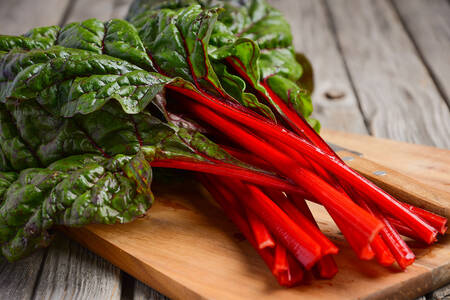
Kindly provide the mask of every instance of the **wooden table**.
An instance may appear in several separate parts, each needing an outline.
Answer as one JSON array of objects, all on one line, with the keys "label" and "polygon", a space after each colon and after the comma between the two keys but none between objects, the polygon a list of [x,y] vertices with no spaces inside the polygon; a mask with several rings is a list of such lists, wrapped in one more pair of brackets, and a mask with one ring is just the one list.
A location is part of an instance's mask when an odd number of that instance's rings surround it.
[{"label": "wooden table", "polygon": [[[382,137],[450,149],[450,6],[447,0],[321,0],[272,0],[273,5],[283,11],[292,24],[296,49],[307,54],[314,66],[316,84],[314,97],[315,115],[327,128]],[[144,285],[96,255],[60,235],[52,246],[12,265],[0,259],[0,299],[46,299],[50,298],[91,299],[161,299],[165,297]],[[104,20],[125,16],[130,0],[0,0],[0,34],[20,34],[35,26],[62,24],[94,17]],[[450,284],[421,298],[428,299],[442,299],[450,294]]]}]

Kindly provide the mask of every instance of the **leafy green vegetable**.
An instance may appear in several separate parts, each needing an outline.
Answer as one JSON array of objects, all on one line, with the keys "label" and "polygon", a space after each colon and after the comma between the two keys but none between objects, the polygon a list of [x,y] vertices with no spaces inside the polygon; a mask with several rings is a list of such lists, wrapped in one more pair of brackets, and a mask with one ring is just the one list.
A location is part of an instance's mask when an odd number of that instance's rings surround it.
[{"label": "leafy green vegetable", "polygon": [[[53,226],[81,226],[92,223],[114,224],[128,222],[145,213],[154,201],[151,186],[154,176],[152,167],[182,169],[210,174],[201,178],[221,206],[259,252],[282,286],[293,286],[303,279],[303,271],[316,266],[320,276],[329,278],[338,271],[331,255],[339,251],[316,227],[303,198],[315,199],[326,208],[357,254],[365,260],[383,253],[385,265],[393,263],[395,258],[402,268],[413,262],[414,255],[378,208],[397,218],[401,224],[408,224],[414,237],[431,244],[439,233],[445,233],[447,219],[398,202],[345,165],[316,132],[320,128],[318,122],[310,118],[312,107],[313,74],[309,61],[303,56],[294,53],[289,25],[280,13],[262,0],[176,0],[172,1],[136,0],[130,9],[129,22],[117,19],[104,22],[94,19],[69,24],[63,27],[53,26],[36,28],[21,36],[0,36],[0,250],[7,259],[14,261],[51,242]],[[276,251],[264,251],[268,241]],[[207,137],[222,141],[223,147],[216,144]],[[264,186],[264,191],[253,184]]]},{"label": "leafy green vegetable", "polygon": [[10,260],[15,260],[28,254],[37,248],[48,245],[51,239],[51,235],[48,231],[52,226],[57,225],[79,226],[92,223],[101,223],[108,224],[128,222],[138,216],[144,214],[153,201],[150,185],[152,178],[151,168],[147,161],[141,156],[132,156],[118,155],[111,159],[106,159],[100,156],[86,154],[65,158],[51,164],[46,168],[32,168],[22,171],[16,180],[9,180],[10,186],[4,194],[2,204],[0,208],[0,239],[2,254]]},{"label": "leafy green vegetable", "polygon": [[[51,237],[47,229],[54,225],[77,226],[95,222],[105,223],[126,222],[146,212],[152,201],[150,186],[152,177],[149,162],[153,159],[189,159],[193,161],[208,161],[208,157],[243,166],[240,162],[233,158],[201,134],[188,128],[181,128],[152,116],[146,109],[152,102],[157,94],[163,93],[164,85],[173,80],[161,74],[145,71],[141,65],[152,71],[151,59],[142,59],[146,52],[133,26],[125,21],[112,21],[103,23],[93,19],[82,23],[71,24],[61,29],[58,38],[44,44],[37,44],[44,34],[27,38],[28,44],[8,44],[11,49],[0,59],[0,164],[2,173],[0,179],[0,242],[3,254],[10,260],[15,260],[40,247],[47,245]],[[33,30],[37,32],[55,32],[56,26]],[[128,58],[130,47],[137,50],[133,58]],[[0,41],[13,39],[3,36]],[[112,43],[106,42],[110,34]]]},{"label": "leafy green vegetable", "polygon": [[[265,98],[265,101],[259,101],[253,97],[244,94],[245,86],[242,90],[242,82],[231,76],[233,72],[227,68],[227,64],[214,63],[214,69],[217,73],[224,89],[242,104],[274,120],[274,115],[264,102],[269,102],[272,108],[285,118],[285,113],[269,95],[264,87],[259,83],[266,81],[267,85],[275,94],[293,109],[302,117],[306,118],[318,132],[320,125],[316,120],[309,118],[312,111],[310,86],[300,83],[311,81],[312,75],[302,79],[304,61],[298,64],[292,44],[292,35],[289,25],[280,12],[267,4],[265,0],[257,0],[239,1],[235,0],[217,1],[195,1],[189,0],[169,1],[135,0],[129,11],[128,18],[138,29],[143,27],[150,18],[160,13],[191,6],[194,2],[205,8],[222,7],[211,34],[208,53],[213,61],[228,61],[248,83],[254,89]],[[277,80],[266,80],[273,76],[277,76]],[[297,82],[301,84],[301,89],[297,86]]]},{"label": "leafy green vegetable", "polygon": [[[157,3],[154,10],[146,10],[136,14],[131,24],[123,20],[100,21],[92,19],[67,25],[62,28],[55,26],[35,28],[22,36],[0,36],[0,243],[3,255],[14,261],[51,241],[50,228],[54,225],[80,226],[85,224],[127,222],[144,213],[153,200],[150,188],[152,173],[150,165],[153,161],[178,160],[210,164],[215,167],[225,164],[256,172],[262,171],[239,161],[211,141],[198,131],[199,126],[167,110],[165,100],[165,85],[177,86],[199,95],[208,95],[224,101],[238,102],[275,121],[273,111],[249,89],[247,79],[232,71],[226,59],[232,56],[237,57],[247,66],[255,87],[264,93],[260,83],[264,75],[275,70],[277,74],[267,77],[267,83],[275,85],[274,91],[301,113],[309,115],[312,109],[307,95],[293,83],[300,77],[301,69],[296,63],[290,66],[280,55],[270,60],[263,57],[261,49],[278,45],[284,53],[290,53],[291,36],[278,12],[268,12],[266,4],[254,0],[249,7],[230,0],[223,8],[218,8],[215,2],[177,1],[169,3]],[[285,34],[270,37],[258,26],[266,26],[272,21],[277,23],[276,30]],[[153,113],[155,109],[163,114],[158,118]],[[145,6],[133,5],[136,12]]]},{"label": "leafy green vegetable", "polygon": [[[217,60],[217,56],[212,56],[213,62],[209,60],[210,48],[214,46],[213,42],[210,43],[211,34],[214,33],[216,21],[223,11],[215,8],[203,10],[200,5],[186,6],[182,1],[175,3],[176,10],[170,2],[160,6],[160,10],[144,10],[132,18],[132,22],[137,28],[146,48],[159,72],[172,76],[178,76],[191,82],[198,88],[219,97],[236,101],[272,119],[274,116],[270,108],[250,94],[245,92],[245,82],[233,75],[227,70],[225,65]],[[140,3],[146,7],[144,2]]]}]

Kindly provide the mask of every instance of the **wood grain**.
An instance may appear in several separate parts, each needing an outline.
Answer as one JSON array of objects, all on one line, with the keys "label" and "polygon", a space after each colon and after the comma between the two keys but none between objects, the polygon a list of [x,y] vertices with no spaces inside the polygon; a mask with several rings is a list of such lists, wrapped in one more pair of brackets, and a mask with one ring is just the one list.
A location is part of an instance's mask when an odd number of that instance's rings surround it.
[{"label": "wood grain", "polygon": [[450,106],[450,10],[450,5],[448,1],[444,0],[425,1],[417,0],[393,0],[399,14],[419,51],[437,84]]},{"label": "wood grain", "polygon": [[[350,79],[357,83],[359,74],[354,71],[349,79],[333,30],[330,27],[329,20],[323,1],[306,0],[270,1],[285,13],[292,24],[296,49],[307,54],[313,62],[317,87],[314,97],[316,115],[326,127],[357,132],[366,132],[356,101],[356,97],[352,88]],[[105,20],[112,17],[120,17],[127,9],[128,0],[97,1],[68,0],[0,0],[0,34],[20,34],[35,26],[58,24],[69,1],[73,1],[77,8],[68,15],[68,21],[80,20],[90,17],[98,17]],[[450,66],[446,61],[440,65],[435,61],[444,59],[448,49],[448,27],[441,27],[447,10],[435,7],[446,1],[407,1],[395,1],[400,14],[424,58],[438,83],[448,81],[449,76],[440,75],[441,69]],[[26,298],[32,293],[32,288],[38,276],[42,256],[12,265],[5,262],[0,262],[0,299]],[[407,153],[419,161],[418,165],[410,165],[405,157],[394,151],[388,155],[392,160],[392,166],[415,176],[424,182],[435,183],[436,187],[446,190],[450,188],[449,182],[441,177],[442,172],[449,172],[437,164],[433,164],[433,159],[428,154],[426,146],[421,153]],[[442,138],[438,136],[424,139],[423,135],[432,134],[422,120],[417,126],[418,138],[413,142],[420,142]],[[401,113],[390,119],[396,128],[396,122],[412,122],[418,114]],[[424,109],[431,122],[449,129],[448,124],[440,122],[442,118],[441,114],[433,115],[437,110]],[[398,128],[394,134],[384,135],[402,140],[411,140],[411,132]],[[362,145],[360,150],[366,153],[367,157],[378,159],[382,163],[382,159],[372,155],[375,150],[371,145]],[[366,51],[361,51],[352,56],[346,55],[344,60],[355,59],[361,61],[367,59]],[[352,13],[350,18],[347,10],[348,22],[357,22],[361,18],[366,18],[366,14]],[[375,80],[384,77],[385,73],[372,68],[367,76],[374,76]],[[359,41],[368,39],[359,28],[351,28]],[[339,100],[331,100],[325,96],[327,92],[345,95]],[[142,293],[136,291],[135,295],[154,295],[150,289],[144,288]],[[366,8],[375,10],[374,15],[387,13],[377,8],[379,4]],[[431,85],[418,85],[425,90],[430,89],[435,92],[435,86]],[[384,47],[385,40],[380,42],[374,42],[371,47]],[[401,47],[402,40],[407,42],[407,49],[411,49],[409,39],[403,39],[396,45]],[[394,55],[398,56],[397,52],[382,51],[384,56]],[[414,102],[409,105],[420,110],[423,105]],[[371,89],[372,85],[360,85],[358,92],[362,89]],[[439,160],[448,161],[444,153],[440,153]],[[402,144],[394,142],[393,146],[405,150]],[[396,15],[388,5],[387,12]],[[410,83],[402,81],[402,84],[417,85],[416,82]],[[378,110],[376,114],[385,114],[385,110]],[[449,86],[441,83],[441,90]],[[449,136],[443,137],[441,146]],[[78,255],[82,261],[86,255]],[[350,2],[350,11],[354,11]],[[422,10],[424,14],[417,16]],[[350,34],[348,29],[344,34]],[[43,287],[44,282],[38,284]]]},{"label": "wood grain", "polygon": [[[413,178],[396,171],[385,165],[377,163],[355,154],[347,151],[338,151],[337,153],[349,166],[399,200],[430,211],[450,219],[450,193],[421,183]],[[450,183],[450,175],[443,179],[447,179]],[[450,151],[447,151],[447,154],[450,158]]]},{"label": "wood grain", "polygon": [[[443,237],[439,243],[431,247],[424,248],[416,244],[411,244],[417,256],[415,264],[403,272],[395,268],[384,268],[373,262],[359,261],[350,249],[326,212],[319,205],[310,205],[323,232],[339,246],[340,252],[336,258],[340,271],[333,280],[315,280],[294,289],[284,289],[279,287],[264,264],[247,242],[242,240],[235,226],[226,219],[216,205],[213,205],[207,193],[200,187],[189,181],[183,184],[166,187],[158,186],[155,204],[146,216],[128,224],[110,226],[106,225],[90,225],[80,229],[64,229],[70,236],[142,281],[174,299],[194,299],[203,298],[226,299],[262,299],[275,298],[291,299],[305,297],[309,299],[347,299],[351,298],[372,299],[384,299],[388,298],[409,299],[422,295],[450,281],[450,235]],[[404,144],[400,147],[391,148],[388,141],[374,157],[390,165],[390,159],[384,155],[385,151],[405,152],[400,155],[407,156],[411,153],[422,153],[422,146]],[[335,137],[335,142],[345,147],[349,146],[349,140],[363,148],[365,144],[384,144],[373,138],[347,134],[342,140]],[[434,163],[429,166],[441,165],[441,175],[444,179],[448,176],[446,171],[450,165],[439,159],[442,150],[428,147],[429,160]],[[428,166],[427,162],[414,160],[414,155],[408,165],[422,165]]]},{"label": "wood grain", "polygon": [[369,123],[371,132],[376,136],[423,144],[432,145],[445,148],[450,146],[450,112],[445,102],[439,94],[430,76],[405,32],[399,19],[389,2],[385,1],[334,0],[327,3],[342,51],[356,90],[364,114]]},{"label": "wood grain", "polygon": [[114,2],[110,0],[98,0],[94,1],[88,0],[77,0],[70,13],[67,19],[67,23],[76,22],[84,20],[91,18],[96,18],[104,21],[109,20],[113,12],[113,6]]},{"label": "wood grain", "polygon": [[39,272],[44,256],[45,250],[36,253],[25,259],[18,262],[12,263],[7,262],[2,256],[0,259],[0,299],[31,299],[36,281],[38,277]]},{"label": "wood grain", "polygon": [[62,16],[70,0],[42,0],[38,1],[20,0],[0,0],[0,34],[22,34],[33,28],[33,27],[59,24]]},{"label": "wood grain", "polygon": [[166,297],[150,287],[138,280],[135,280],[135,282],[133,300],[168,300],[170,299]]},{"label": "wood grain", "polygon": [[98,0],[94,1],[88,0],[77,0],[67,19],[67,23],[80,21],[85,20],[91,18],[96,18],[101,20],[106,21],[113,18],[124,18],[128,10],[129,5],[131,4],[132,0]]},{"label": "wood grain", "polygon": [[385,139],[360,135],[358,140],[354,140],[354,135],[343,132],[331,130],[324,130],[320,133],[326,141],[343,146],[349,149],[363,153],[365,157],[380,164],[387,165],[391,168],[426,184],[431,184],[436,188],[448,192],[450,191],[450,173],[448,172],[450,164],[450,158],[449,151],[421,145],[414,145],[413,149],[411,144]]},{"label": "wood grain", "polygon": [[113,9],[110,18],[123,18],[126,16],[129,7],[133,1],[134,0],[114,0],[113,5]]},{"label": "wood grain", "polygon": [[120,281],[120,271],[102,258],[96,255],[72,241],[59,235],[54,242],[46,258],[41,274],[40,279],[35,291],[35,299],[42,299],[120,299],[121,290]]},{"label": "wood grain", "polygon": [[431,293],[431,298],[434,300],[445,300],[449,298],[450,298],[450,285],[448,285],[446,286],[436,290]]},{"label": "wood grain", "polygon": [[[284,14],[290,23],[294,39],[294,45],[297,52],[305,53],[310,60],[314,68],[315,90],[313,95],[314,111],[314,117],[318,118],[324,127],[356,133],[367,133],[361,113],[358,107],[357,101],[347,74],[344,65],[342,57],[337,47],[336,41],[331,30],[324,5],[321,1],[313,0],[304,0],[300,1],[296,0],[279,1],[271,0],[270,3]],[[337,97],[331,97],[326,95],[331,93],[337,95]]]}]

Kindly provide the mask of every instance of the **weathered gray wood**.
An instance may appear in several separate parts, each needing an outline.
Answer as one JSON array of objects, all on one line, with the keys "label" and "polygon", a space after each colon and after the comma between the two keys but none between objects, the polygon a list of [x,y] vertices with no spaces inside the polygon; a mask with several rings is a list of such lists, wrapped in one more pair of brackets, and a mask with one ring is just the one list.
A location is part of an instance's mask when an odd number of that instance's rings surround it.
[{"label": "weathered gray wood", "polygon": [[[431,100],[431,110],[426,99],[438,99],[436,90],[420,61],[414,53],[414,48],[404,32],[389,5],[384,2],[373,4],[365,2],[356,6],[354,2],[347,1],[339,10],[333,6],[342,6],[341,2],[332,5],[332,15],[339,14],[338,35],[343,50],[358,96],[364,99],[361,103],[376,134],[393,138],[440,145],[448,145],[449,130],[448,122],[440,122],[444,118],[448,119],[448,112],[445,107],[436,105],[437,100]],[[295,0],[275,1],[270,1],[285,13],[292,25],[296,49],[310,56],[315,69],[316,87],[314,98],[317,116],[325,127],[356,132],[366,132],[357,104],[354,92],[330,26],[324,3],[316,0]],[[117,299],[120,295],[120,275],[118,269],[73,242],[63,240],[50,248],[35,293],[35,299],[55,297],[84,299],[96,297]],[[442,26],[442,18],[447,13],[424,1],[419,3],[432,12],[418,22],[414,20],[417,13],[423,12],[415,6],[403,11],[401,6],[409,6],[410,0],[397,0],[396,4],[408,28],[416,39],[417,31],[424,40],[416,40],[417,45],[436,78],[442,81],[441,88],[449,88],[448,77],[443,75],[441,69],[450,64],[444,61],[440,67],[437,61],[446,57],[435,57],[436,46],[448,51],[449,47],[441,44],[444,38],[448,41],[448,26],[436,31],[434,26]],[[0,33],[13,34],[22,33],[35,26],[58,24],[64,11],[70,0],[0,0]],[[0,299],[18,299],[29,298],[32,294],[43,256],[41,252],[13,265],[0,261]],[[131,0],[77,0],[67,19],[67,23],[94,17],[104,20],[123,16]],[[365,96],[373,92],[373,85],[367,83],[372,77],[375,85],[379,79],[383,83],[382,96],[388,95],[392,85],[406,86],[405,90],[414,96],[409,106],[399,105],[396,101],[405,101],[399,87],[391,97],[382,99],[382,105],[366,104],[379,98]],[[167,299],[136,280],[133,299]],[[418,111],[425,110],[428,121],[420,120],[428,124],[405,130],[406,122],[413,123]],[[402,63],[398,54],[395,58],[390,57],[392,51],[406,50],[407,63]],[[397,121],[397,117],[401,124],[397,126],[395,122],[388,130],[376,122]],[[344,94],[340,100],[329,100],[325,93]],[[395,108],[388,117],[379,116],[386,114],[390,106],[384,105],[392,100]],[[410,65],[405,69],[398,70],[398,64]],[[443,127],[434,135],[432,129],[437,126]],[[444,111],[435,118],[434,110]],[[445,295],[442,289],[435,292],[436,295]],[[416,90],[427,97],[416,97]],[[354,43],[359,45],[355,51],[351,48]],[[407,121],[410,106],[413,112]],[[390,35],[382,37],[386,29]],[[427,35],[434,35],[431,43]],[[412,77],[409,83],[406,79],[411,73]],[[425,140],[427,133],[433,136]],[[414,134],[419,135],[417,139],[412,138]],[[371,11],[362,14],[367,8]],[[393,81],[390,85],[384,81]],[[438,46],[430,45],[436,42]],[[372,116],[375,111],[378,115]],[[389,59],[384,61],[386,55]]]},{"label": "weathered gray wood", "polygon": [[450,284],[447,285],[430,293],[430,299],[433,300],[449,300],[450,298]]},{"label": "weathered gray wood", "polygon": [[44,264],[40,278],[35,291],[35,299],[120,299],[121,290],[120,281],[120,271],[110,263],[62,235],[58,235],[48,253]]},{"label": "weathered gray wood", "polygon": [[20,261],[13,263],[9,263],[2,257],[0,257],[0,299],[30,299],[32,295],[36,280],[37,280],[44,254],[44,251],[40,251]]},{"label": "weathered gray wood", "polygon": [[37,1],[23,0],[0,0],[0,34],[22,34],[34,27],[58,24],[70,0],[41,0]]},{"label": "weathered gray wood", "polygon": [[339,42],[362,108],[366,118],[374,135],[410,142],[446,147],[450,147],[450,114],[446,104],[439,94],[430,76],[414,48],[391,4],[384,0],[375,1],[345,0],[327,1]]},{"label": "weathered gray wood", "polygon": [[[314,110],[314,116],[319,119],[323,127],[357,133],[367,133],[359,107],[347,74],[327,17],[325,7],[321,1],[313,0],[289,0],[279,1],[273,0],[269,2],[283,13],[290,22],[294,38],[294,44],[296,51],[304,53],[311,61],[314,69],[315,85],[315,91],[313,95]],[[332,98],[331,94],[338,95]]]},{"label": "weathered gray wood", "polygon": [[114,18],[124,18],[127,12],[129,7],[133,0],[98,0],[94,1],[88,0],[76,0],[76,1],[66,21],[66,23],[74,22],[84,20],[91,18],[96,18],[105,21]]},{"label": "weathered gray wood", "polygon": [[138,280],[135,281],[135,286],[133,300],[167,300],[170,299],[166,297],[155,290],[150,288],[146,285]]},{"label": "weathered gray wood", "polygon": [[114,0],[114,2],[112,14],[110,17],[111,18],[123,18],[126,16],[129,7],[133,1],[134,0]]},{"label": "weathered gray wood", "polygon": [[431,1],[415,0],[394,0],[393,2],[405,25],[416,45],[441,91],[450,106],[450,3],[446,0],[435,0]]},{"label": "weathered gray wood", "polygon": [[77,0],[71,12],[67,19],[67,23],[84,20],[91,18],[96,18],[105,21],[111,18],[113,12],[114,2],[113,0],[98,0],[94,1],[90,0]]}]

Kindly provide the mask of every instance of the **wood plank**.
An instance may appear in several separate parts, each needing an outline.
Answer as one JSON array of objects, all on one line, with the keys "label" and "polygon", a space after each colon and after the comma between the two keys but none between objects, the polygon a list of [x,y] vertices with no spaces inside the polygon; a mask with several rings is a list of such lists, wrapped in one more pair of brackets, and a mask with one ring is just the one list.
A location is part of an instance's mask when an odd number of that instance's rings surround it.
[{"label": "wood plank", "polygon": [[133,300],[168,300],[170,299],[161,294],[157,291],[151,288],[145,284],[138,280],[135,280],[135,286],[134,291]]},{"label": "wood plank", "polygon": [[310,59],[313,66],[315,81],[315,91],[313,95],[314,116],[319,119],[323,127],[357,133],[367,133],[361,113],[358,107],[357,101],[344,66],[343,60],[339,51],[331,29],[324,5],[321,1],[313,0],[287,0],[281,1],[271,0],[270,4],[282,12],[290,23],[294,39],[294,44],[296,51],[304,53]]},{"label": "wood plank", "polygon": [[114,5],[114,0],[98,0],[94,1],[88,0],[77,0],[70,14],[67,19],[67,23],[75,22],[84,20],[92,18],[96,18],[105,21],[110,19],[113,13]]},{"label": "wood plank", "polygon": [[418,56],[399,19],[392,7],[387,1],[336,0],[326,2],[333,20],[339,42],[365,116],[374,135],[381,137],[386,137],[403,141],[446,147],[450,147],[450,115],[448,107],[439,94],[428,72]]},{"label": "wood plank", "polygon": [[105,21],[114,18],[124,18],[133,0],[99,0],[95,1],[85,0],[77,0],[70,14],[67,19],[66,23],[67,23],[85,20],[91,18],[96,18]]},{"label": "wood plank", "polygon": [[14,35],[23,34],[33,27],[59,24],[62,16],[70,0],[42,0],[38,1],[20,0],[0,0],[0,33]]},{"label": "wood plank", "polygon": [[133,1],[134,0],[114,0],[113,10],[111,15],[110,18],[123,18],[126,16],[129,7]]},{"label": "wood plank", "polygon": [[[310,299],[340,299],[357,298],[384,299],[388,298],[409,299],[420,296],[450,281],[450,235],[441,238],[438,244],[425,248],[415,243],[410,244],[417,256],[417,261],[403,273],[394,267],[384,268],[373,262],[357,260],[326,212],[319,205],[311,205],[321,228],[341,249],[336,258],[340,271],[333,280],[315,280],[294,289],[280,288],[264,264],[247,242],[240,240],[237,230],[210,201],[207,194],[203,189],[188,181],[183,185],[166,187],[158,186],[155,203],[148,215],[128,224],[110,226],[106,225],[90,225],[80,229],[67,229],[70,235],[137,278],[175,299],[194,299],[203,298],[226,299],[297,299],[302,297]],[[334,140],[345,147],[352,145],[355,150],[365,149],[367,144],[382,145],[373,156],[390,166],[394,158],[386,157],[385,153],[400,152],[400,155],[412,157],[407,164],[401,165],[398,171],[408,170],[413,177],[417,175],[426,176],[425,168],[433,169],[436,173],[440,172],[441,178],[450,182],[448,173],[449,161],[440,159],[442,155],[450,159],[450,151],[416,145],[380,141],[373,138],[347,134],[345,138]],[[423,154],[425,147],[428,159],[421,161],[414,158]]]},{"label": "wood plank", "polygon": [[431,293],[431,299],[434,300],[445,300],[450,298],[450,285],[448,285],[436,290]]},{"label": "wood plank", "polygon": [[[98,17],[102,19],[106,19],[111,18],[109,17],[102,17],[107,15],[107,13],[105,12],[111,11],[111,17],[121,16],[119,14],[123,13],[125,5],[122,5],[121,8],[117,9],[117,7],[113,6],[113,8],[109,8],[105,0],[102,5],[95,3],[94,7],[92,6],[92,2],[86,3],[88,4],[83,4],[83,7],[88,7],[89,11],[84,10],[86,9],[81,9],[81,6],[78,6],[76,13],[72,14],[71,19],[68,20],[71,21],[84,19],[90,17]],[[339,108],[342,113],[340,114],[336,114],[337,115],[341,117],[333,117],[335,114],[334,112],[329,115],[324,117],[328,119],[330,123],[325,124],[330,124],[334,127],[331,128],[348,128],[348,130],[357,131],[361,130],[361,126],[352,127],[354,126],[352,123],[353,121],[351,117],[346,117],[349,115],[345,115],[347,111],[345,107],[341,110],[341,106],[334,105],[335,101],[331,101],[327,100],[323,95],[324,93],[320,94],[322,96],[316,96],[316,98],[323,97],[324,100],[329,101],[324,103],[321,114],[327,114],[330,112],[335,110],[339,112]],[[314,44],[316,47],[313,49],[317,51],[312,51],[316,56],[320,56],[322,50],[323,52],[323,49],[330,49],[330,48],[326,46],[330,46],[325,44],[325,48],[319,47],[318,48],[317,45],[321,46],[321,43],[316,43],[318,44]],[[339,92],[345,90],[343,89],[339,89],[340,85],[329,85],[332,87],[331,90],[336,90]],[[315,27],[317,32],[314,33],[319,33],[322,31],[319,27]],[[330,76],[331,80],[333,80],[333,78],[341,78],[339,77],[341,76],[338,75],[334,76]],[[22,32],[27,30],[32,27],[37,25],[33,25],[25,28]],[[329,56],[332,58],[330,59],[329,59],[328,63],[333,63],[333,56]],[[316,104],[319,104],[321,100],[316,100],[315,98]],[[341,120],[351,120],[351,122],[344,122]],[[45,25],[52,24],[56,23],[54,22],[50,22],[52,23],[45,23]],[[314,18],[310,18],[312,19],[308,21],[313,21],[316,19]],[[317,92],[316,90],[316,95],[318,95],[319,87],[318,88]],[[329,105],[328,106],[328,102],[331,102],[333,105]],[[114,5],[116,5],[118,1],[114,1]],[[317,4],[311,4],[315,7],[317,7]],[[326,73],[325,75],[320,77],[325,79]],[[323,90],[325,91],[329,91],[328,89],[324,88]],[[327,66],[327,63],[323,63],[324,66]],[[342,61],[338,56],[338,61]],[[345,103],[347,103],[347,98],[345,98]],[[317,111],[320,111],[320,107],[319,109],[316,108]],[[0,5],[3,4],[3,0],[0,4]],[[319,7],[322,5],[318,3]],[[316,18],[320,21],[322,19]],[[324,41],[327,43],[328,39]],[[331,109],[328,109],[329,106],[331,107]],[[52,8],[54,7],[52,6],[48,6]],[[98,11],[95,14],[94,11]],[[1,27],[3,32],[3,27],[0,26]],[[340,100],[338,103],[342,103]],[[38,24],[38,25],[42,25],[43,24]],[[83,1],[79,1],[77,2],[81,2]],[[345,77],[345,73],[343,73],[344,75]],[[300,49],[299,47],[296,48]],[[312,63],[316,64],[315,62]],[[346,95],[348,95],[347,92]],[[344,115],[342,115],[343,112]],[[334,47],[335,49],[335,44]],[[331,49],[333,48],[332,46]]]},{"label": "wood plank", "polygon": [[[436,188],[445,191],[450,191],[450,173],[448,172],[450,164],[450,155],[448,150],[438,149],[432,147],[420,145],[415,145],[412,149],[410,144],[380,138],[374,139],[368,136],[360,136],[360,140],[355,140],[353,135],[348,133],[328,130],[323,130],[321,134],[326,141],[344,146],[347,148],[363,153],[364,157],[380,164],[386,165],[395,170],[400,171],[405,174],[426,184],[432,184]],[[379,152],[383,152],[382,156]]]},{"label": "wood plank", "polygon": [[2,257],[0,257],[0,299],[31,299],[36,281],[38,277],[45,250],[42,250],[20,261],[13,263],[9,263]]},{"label": "wood plank", "polygon": [[450,106],[450,6],[448,1],[444,0],[425,1],[421,0],[395,0],[393,1],[402,20],[416,45],[430,72],[448,103]]},{"label": "wood plank", "polygon": [[120,299],[121,292],[120,279],[120,270],[116,268],[108,262],[64,236],[58,235],[49,251],[45,261],[41,275],[34,294],[36,299]]}]

